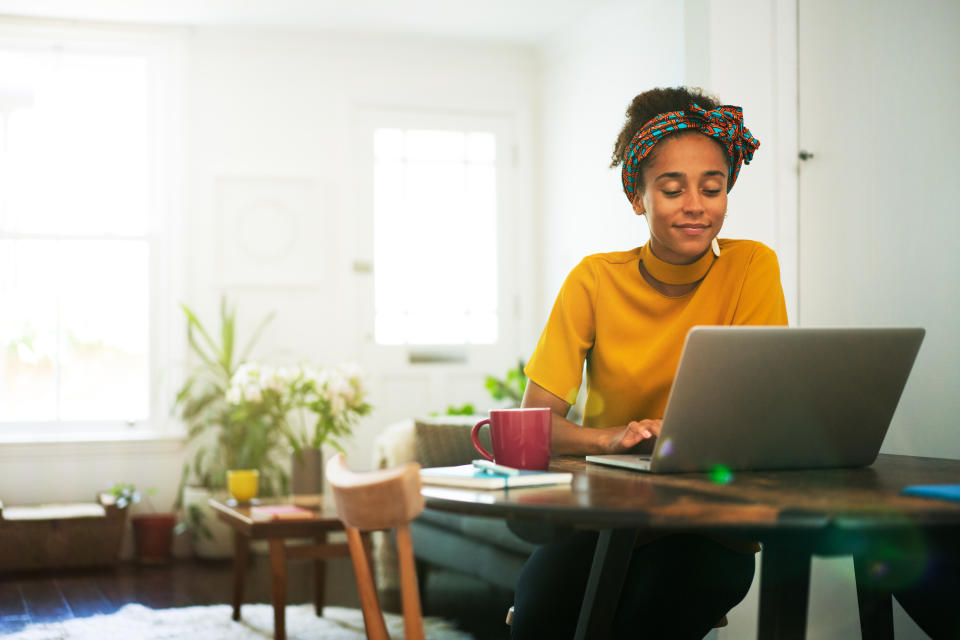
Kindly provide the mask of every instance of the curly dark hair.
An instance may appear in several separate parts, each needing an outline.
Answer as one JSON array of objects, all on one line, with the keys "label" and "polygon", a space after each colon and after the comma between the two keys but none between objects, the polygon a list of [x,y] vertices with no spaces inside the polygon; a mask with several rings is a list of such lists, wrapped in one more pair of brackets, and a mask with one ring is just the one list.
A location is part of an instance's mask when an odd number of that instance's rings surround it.
[{"label": "curly dark hair", "polygon": [[[703,92],[701,88],[689,87],[676,87],[674,88],[654,88],[635,96],[625,111],[626,121],[617,138],[613,149],[610,167],[614,168],[623,162],[628,145],[641,127],[659,114],[679,110],[687,110],[692,102],[708,110],[717,108],[721,104],[718,99]],[[647,156],[641,163],[641,170],[638,176],[637,193],[644,192],[642,169],[654,156],[655,152]]]}]

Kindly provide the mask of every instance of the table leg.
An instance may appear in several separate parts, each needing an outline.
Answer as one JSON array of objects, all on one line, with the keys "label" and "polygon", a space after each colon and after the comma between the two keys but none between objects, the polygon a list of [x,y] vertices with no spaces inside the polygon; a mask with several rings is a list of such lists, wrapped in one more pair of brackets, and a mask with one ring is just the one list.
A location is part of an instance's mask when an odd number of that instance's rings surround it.
[{"label": "table leg", "polygon": [[608,529],[600,532],[578,620],[575,636],[576,640],[594,639],[601,640],[610,637],[611,626],[636,538],[636,531],[632,529]]},{"label": "table leg", "polygon": [[856,580],[858,605],[861,627],[861,634],[862,638],[882,640],[894,640],[892,606],[892,596],[889,590],[871,588],[871,570],[870,561],[862,556],[854,555],[854,564]]},{"label": "table leg", "polygon": [[776,639],[781,640],[801,640],[805,638],[809,590],[811,555],[810,551],[798,551],[789,549],[787,544],[765,543],[762,552],[758,634],[758,640]]},{"label": "table leg", "polygon": [[[322,559],[315,559],[313,568],[314,574],[314,585],[315,609],[317,617],[322,617],[323,606],[325,598],[325,576],[326,562]],[[327,532],[322,532],[315,535],[314,543],[319,546],[327,544]]]},{"label": "table leg", "polygon": [[245,574],[248,562],[249,540],[246,536],[239,531],[234,531],[233,585],[232,603],[233,605],[233,613],[232,617],[234,621],[240,620],[240,611],[244,598],[244,592]]},{"label": "table leg", "polygon": [[274,612],[274,640],[285,640],[285,612],[287,579],[286,570],[286,553],[283,538],[270,538],[270,557],[272,600]]}]

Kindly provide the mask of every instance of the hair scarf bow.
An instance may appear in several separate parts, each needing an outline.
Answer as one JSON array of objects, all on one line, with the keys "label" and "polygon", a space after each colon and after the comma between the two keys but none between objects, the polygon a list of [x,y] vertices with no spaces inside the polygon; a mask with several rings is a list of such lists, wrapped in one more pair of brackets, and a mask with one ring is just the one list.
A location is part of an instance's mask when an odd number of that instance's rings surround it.
[{"label": "hair scarf bow", "polygon": [[661,114],[647,122],[634,136],[627,148],[622,168],[622,185],[629,200],[633,202],[641,162],[664,136],[687,129],[696,130],[717,140],[725,150],[730,167],[727,191],[732,189],[743,163],[749,164],[760,144],[743,124],[742,108],[738,106],[724,105],[712,110],[707,110],[692,102],[688,111],[673,111]]}]

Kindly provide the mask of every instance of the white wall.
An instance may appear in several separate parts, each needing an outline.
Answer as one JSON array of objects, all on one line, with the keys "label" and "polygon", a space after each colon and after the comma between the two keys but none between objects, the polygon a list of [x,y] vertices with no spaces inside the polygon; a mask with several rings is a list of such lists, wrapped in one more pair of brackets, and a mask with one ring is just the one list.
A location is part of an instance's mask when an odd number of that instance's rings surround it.
[{"label": "white wall", "polygon": [[[531,48],[280,31],[195,29],[175,31],[183,42],[186,75],[183,90],[183,178],[183,281],[173,303],[183,300],[215,327],[219,297],[224,291],[239,310],[239,331],[244,341],[261,317],[274,310],[277,315],[252,356],[278,362],[312,361],[324,365],[356,358],[359,347],[355,300],[353,221],[358,214],[357,195],[351,192],[356,165],[351,164],[353,147],[364,142],[352,139],[357,109],[367,106],[410,108],[504,114],[512,119],[516,133],[519,184],[515,209],[528,229],[536,205],[532,177],[534,154],[532,121],[538,97],[537,62]],[[172,501],[185,451],[176,439],[159,442],[79,444],[0,444],[0,499],[9,504],[90,499],[95,493],[120,480],[159,488],[157,507],[166,508]],[[261,278],[255,269],[239,277],[225,268],[221,244],[233,225],[222,217],[224,179],[234,184],[294,181],[310,193],[303,199],[317,216],[299,222],[311,248],[302,259],[316,274],[304,279]],[[346,448],[361,467],[369,463],[373,436],[385,426],[375,410]],[[182,365],[182,353],[170,359]],[[174,331],[183,331],[180,318]]]},{"label": "white wall", "polygon": [[619,169],[609,169],[612,148],[625,119],[625,111],[635,94],[656,86],[675,86],[683,82],[684,61],[682,4],[676,3],[618,1],[600,4],[577,24],[555,35],[542,49],[542,194],[542,284],[539,289],[539,314],[534,317],[537,327],[541,329],[560,286],[570,269],[583,257],[592,253],[629,249],[644,244],[649,234],[643,220],[634,214],[622,190]]}]

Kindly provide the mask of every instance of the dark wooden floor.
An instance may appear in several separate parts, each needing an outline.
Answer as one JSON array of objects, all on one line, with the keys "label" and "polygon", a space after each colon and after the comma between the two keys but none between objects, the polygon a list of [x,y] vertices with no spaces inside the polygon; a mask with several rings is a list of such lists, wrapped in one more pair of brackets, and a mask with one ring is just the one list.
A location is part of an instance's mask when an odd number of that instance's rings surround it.
[{"label": "dark wooden floor", "polygon": [[[57,572],[36,572],[0,575],[0,636],[19,630],[31,622],[52,621],[112,612],[129,603],[135,602],[154,608],[162,608],[229,603],[232,580],[231,561],[204,561],[183,559],[164,566],[140,566],[124,562],[114,568]],[[512,594],[463,576],[444,572],[432,572],[428,581],[423,614],[440,616],[455,621],[459,628],[472,633],[477,640],[502,640],[510,635],[503,621],[505,613],[512,601]],[[326,605],[358,607],[359,603],[349,559],[328,561]],[[268,565],[266,557],[253,554],[246,582],[245,602],[270,602]],[[288,571],[288,604],[313,602],[309,562],[291,562]],[[393,608],[387,598],[384,607]]]}]

